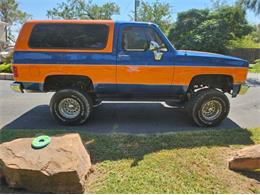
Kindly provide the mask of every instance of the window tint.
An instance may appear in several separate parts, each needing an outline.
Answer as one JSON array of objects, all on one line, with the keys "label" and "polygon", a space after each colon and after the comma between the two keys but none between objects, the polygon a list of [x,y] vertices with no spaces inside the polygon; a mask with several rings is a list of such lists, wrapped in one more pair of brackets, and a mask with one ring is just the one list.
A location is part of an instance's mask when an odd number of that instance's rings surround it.
[{"label": "window tint", "polygon": [[152,29],[151,28],[137,27],[128,27],[123,30],[123,36],[122,45],[124,50],[129,51],[145,51],[149,49],[150,42],[153,41],[157,42],[161,47],[162,49],[162,51],[167,51],[167,49],[164,43],[157,33]]},{"label": "window tint", "polygon": [[146,33],[145,28],[133,27],[128,27],[123,30],[123,35],[122,46],[124,50],[129,51],[144,51],[148,49],[149,47],[149,42],[146,36]]},{"label": "window tint", "polygon": [[39,24],[34,27],[29,42],[29,46],[32,48],[39,48],[60,49],[102,49],[106,47],[108,36],[108,32],[109,30],[107,25],[91,24]]},{"label": "window tint", "polygon": [[159,37],[158,33],[157,33],[152,29],[148,29],[147,32],[147,34],[149,41],[154,41],[158,43],[160,47],[160,50],[165,52],[168,51],[168,50],[162,39]]}]

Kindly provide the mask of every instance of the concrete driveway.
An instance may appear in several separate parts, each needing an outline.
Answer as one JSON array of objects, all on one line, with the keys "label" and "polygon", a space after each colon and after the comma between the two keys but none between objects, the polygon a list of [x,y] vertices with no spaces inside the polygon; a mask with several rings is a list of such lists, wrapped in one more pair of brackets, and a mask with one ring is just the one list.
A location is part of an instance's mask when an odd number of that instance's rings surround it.
[{"label": "concrete driveway", "polygon": [[[163,133],[190,130],[195,130],[204,129],[195,126],[187,117],[184,111],[167,107],[162,103],[105,103],[100,106],[95,108],[87,123],[81,126],[75,126],[69,127],[60,125],[50,117],[48,104],[52,95],[51,93],[45,94],[20,94],[11,91],[9,87],[11,81],[0,81],[0,129],[33,129],[53,129],[80,130],[95,133],[109,133],[114,132],[143,134],[141,133]],[[253,87],[245,96],[239,96],[235,99],[231,99],[231,111],[228,118],[216,129],[260,127],[260,87]]]}]

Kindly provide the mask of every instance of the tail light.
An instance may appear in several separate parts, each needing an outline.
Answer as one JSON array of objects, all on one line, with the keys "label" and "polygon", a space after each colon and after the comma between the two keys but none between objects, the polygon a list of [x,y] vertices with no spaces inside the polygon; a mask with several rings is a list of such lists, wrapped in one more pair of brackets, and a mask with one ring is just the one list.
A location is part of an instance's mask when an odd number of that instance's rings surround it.
[{"label": "tail light", "polygon": [[16,66],[12,66],[13,75],[14,77],[18,77],[18,70]]}]

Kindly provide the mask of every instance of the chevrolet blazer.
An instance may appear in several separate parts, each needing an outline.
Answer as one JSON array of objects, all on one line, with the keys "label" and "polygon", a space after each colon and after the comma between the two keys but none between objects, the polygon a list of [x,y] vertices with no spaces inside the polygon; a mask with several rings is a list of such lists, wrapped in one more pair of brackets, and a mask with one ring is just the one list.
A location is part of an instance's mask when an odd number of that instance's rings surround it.
[{"label": "chevrolet blazer", "polygon": [[126,22],[79,20],[49,20],[45,21],[30,21],[24,24],[16,42],[12,66],[15,82],[10,85],[13,90],[21,92],[56,92],[50,102],[50,111],[53,117],[63,124],[69,125],[82,124],[87,120],[94,106],[106,100],[115,101],[163,101],[172,106],[184,107],[189,115],[198,126],[216,126],[227,117],[230,108],[229,101],[225,93],[229,93],[233,97],[246,92],[248,88],[245,83],[249,62],[238,58],[217,54],[193,51],[184,51],[176,50],[156,24],[139,22]]}]

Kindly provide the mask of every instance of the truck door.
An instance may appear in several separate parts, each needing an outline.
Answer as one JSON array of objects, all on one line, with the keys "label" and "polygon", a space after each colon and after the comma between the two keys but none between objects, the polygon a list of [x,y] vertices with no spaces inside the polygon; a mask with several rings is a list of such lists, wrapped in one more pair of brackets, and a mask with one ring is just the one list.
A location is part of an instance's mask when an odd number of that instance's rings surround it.
[{"label": "truck door", "polygon": [[[171,88],[173,77],[173,58],[166,45],[163,40],[157,32],[155,27],[148,25],[137,25],[125,24],[121,25],[119,33],[118,49],[117,58],[117,86],[118,92],[122,94],[141,95],[151,95],[164,96],[171,93]],[[151,41],[158,43],[162,47],[161,51],[162,55],[161,59],[155,59],[155,53],[149,49]]]}]

